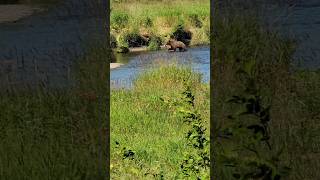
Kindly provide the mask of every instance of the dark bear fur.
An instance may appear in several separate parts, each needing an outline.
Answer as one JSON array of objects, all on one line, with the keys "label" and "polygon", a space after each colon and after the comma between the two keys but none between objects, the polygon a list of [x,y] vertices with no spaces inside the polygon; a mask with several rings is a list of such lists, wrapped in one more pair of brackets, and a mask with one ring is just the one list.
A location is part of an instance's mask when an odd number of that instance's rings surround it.
[{"label": "dark bear fur", "polygon": [[172,39],[170,39],[166,44],[165,46],[168,47],[166,46],[170,46],[170,48],[168,48],[169,51],[172,50],[175,52],[178,47],[179,51],[184,51],[188,50],[186,48],[186,46],[183,42]]}]

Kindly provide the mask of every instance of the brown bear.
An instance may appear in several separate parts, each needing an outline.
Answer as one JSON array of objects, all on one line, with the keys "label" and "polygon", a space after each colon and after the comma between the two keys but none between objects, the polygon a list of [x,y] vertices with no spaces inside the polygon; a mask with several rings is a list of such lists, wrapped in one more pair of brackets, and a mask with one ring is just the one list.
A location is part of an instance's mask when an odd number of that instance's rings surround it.
[{"label": "brown bear", "polygon": [[186,48],[186,46],[183,42],[172,39],[170,39],[166,44],[165,46],[167,47],[170,46],[170,48],[168,48],[169,51],[172,50],[175,52],[178,47],[179,49],[179,51],[184,51],[188,50]]}]

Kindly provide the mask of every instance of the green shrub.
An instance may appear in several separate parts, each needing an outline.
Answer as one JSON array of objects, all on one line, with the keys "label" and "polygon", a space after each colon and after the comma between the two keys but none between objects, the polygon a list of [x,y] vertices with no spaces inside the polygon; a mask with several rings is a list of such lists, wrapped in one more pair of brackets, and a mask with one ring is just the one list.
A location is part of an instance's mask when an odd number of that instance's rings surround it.
[{"label": "green shrub", "polygon": [[117,52],[120,53],[128,53],[129,52],[129,48],[124,46],[121,46],[117,48]]},{"label": "green shrub", "polygon": [[243,91],[231,97],[226,103],[230,103],[235,112],[227,116],[223,125],[215,132],[216,136],[215,141],[215,155],[216,165],[219,170],[229,172],[227,176],[232,177],[235,179],[263,179],[278,180],[288,175],[290,168],[282,165],[279,157],[283,151],[274,152],[270,144],[270,140],[271,134],[269,125],[271,120],[270,111],[271,105],[265,103],[255,81],[254,64],[250,62],[243,68],[241,66],[237,72],[239,79],[245,86]]},{"label": "green shrub", "polygon": [[111,13],[111,18],[110,16],[111,22],[110,20],[111,28],[114,29],[119,30],[123,28],[128,24],[129,20],[129,15],[127,13],[118,11],[113,11],[113,13]]},{"label": "green shrub", "polygon": [[110,34],[110,47],[112,48],[116,48],[117,46],[117,41],[116,37],[112,34]]},{"label": "green shrub", "polygon": [[118,39],[118,44],[119,46],[128,47],[137,47],[147,45],[148,42],[143,38],[142,37],[137,31],[137,30],[132,31],[126,30],[128,31],[123,31],[119,34]]},{"label": "green shrub", "polygon": [[148,46],[148,50],[159,50],[162,43],[162,42],[161,38],[156,36],[152,36]]},{"label": "green shrub", "polygon": [[120,34],[117,38],[118,45],[117,48],[117,52],[121,53],[125,53],[129,52],[129,46],[128,42],[127,42],[125,37],[124,34]]},{"label": "green shrub", "polygon": [[152,27],[153,25],[152,19],[149,17],[146,17],[142,18],[141,22],[142,26],[148,28],[148,27]]},{"label": "green shrub", "polygon": [[200,20],[198,15],[196,14],[189,14],[188,17],[189,22],[190,20],[191,25],[195,27],[200,28],[204,25],[203,24]]},{"label": "green shrub", "polygon": [[181,23],[178,23],[174,29],[174,32],[173,32],[171,37],[178,40],[183,42],[187,45],[189,45],[192,38],[192,33],[189,31],[185,29],[183,22],[179,22]]}]

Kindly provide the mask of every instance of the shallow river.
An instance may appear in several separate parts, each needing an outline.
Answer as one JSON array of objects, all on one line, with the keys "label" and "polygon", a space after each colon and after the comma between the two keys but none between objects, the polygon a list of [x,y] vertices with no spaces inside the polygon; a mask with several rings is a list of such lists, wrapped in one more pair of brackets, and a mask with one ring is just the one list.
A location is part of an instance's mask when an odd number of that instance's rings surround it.
[{"label": "shallow river", "polygon": [[162,62],[169,63],[175,62],[179,65],[185,65],[191,67],[196,72],[200,72],[203,76],[203,82],[209,82],[210,74],[210,51],[209,46],[203,46],[201,47],[190,48],[185,52],[169,52],[165,50],[150,52],[131,53],[123,55],[121,54],[117,54],[117,59],[119,63],[124,63],[124,65],[117,68],[111,70],[111,75],[110,79],[112,88],[123,88],[131,87],[134,80],[138,74],[150,68],[157,67],[157,64],[161,64]]},{"label": "shallow river", "polygon": [[295,39],[298,41],[298,45],[297,50],[294,56],[295,60],[294,61],[295,66],[302,68],[315,69],[320,68],[320,0],[290,0],[291,8],[287,3],[279,6],[273,5],[268,5],[265,14],[267,21],[273,23],[274,28],[284,35]]},{"label": "shallow river", "polygon": [[68,85],[70,81],[70,69],[72,62],[82,55],[87,42],[106,38],[103,32],[102,20],[93,16],[86,4],[81,5],[74,0],[70,0],[64,4],[57,7],[50,8],[50,10],[30,16],[16,22],[6,23],[0,23],[0,85],[15,84],[25,83],[30,85],[41,82],[48,86],[59,87]]}]

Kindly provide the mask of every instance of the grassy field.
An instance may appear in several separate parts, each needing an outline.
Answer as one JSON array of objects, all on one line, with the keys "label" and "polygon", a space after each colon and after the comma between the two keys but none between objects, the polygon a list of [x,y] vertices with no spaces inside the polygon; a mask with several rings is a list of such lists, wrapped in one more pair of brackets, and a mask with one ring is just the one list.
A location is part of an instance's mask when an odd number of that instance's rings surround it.
[{"label": "grassy field", "polygon": [[[299,70],[292,67],[293,53],[297,44],[292,40],[284,38],[271,29],[266,29],[263,25],[259,24],[259,20],[253,16],[247,16],[242,11],[241,15],[234,13],[215,17],[216,36],[213,41],[213,52],[216,59],[212,60],[213,66],[213,114],[214,121],[212,134],[216,161],[214,171],[215,179],[230,179],[249,178],[258,179],[263,177],[269,179],[275,179],[280,178],[293,180],[306,179],[318,179],[320,175],[318,170],[320,166],[319,160],[320,146],[319,136],[320,104],[320,71]],[[255,126],[250,127],[253,122]],[[254,128],[255,131],[249,130]]]},{"label": "grassy field", "polygon": [[106,134],[107,134],[106,109],[107,92],[109,84],[106,83],[107,73],[109,65],[105,60],[105,50],[100,45],[91,47],[86,55],[76,63],[73,70],[75,86],[64,89],[46,89],[33,87],[33,89],[16,89],[9,91],[1,91],[0,98],[0,179],[93,179],[104,179],[107,177],[106,170],[107,165]]},{"label": "grassy field", "polygon": [[[163,44],[172,36],[183,39],[191,40],[189,45],[200,45],[209,44],[210,24],[210,1],[206,0],[196,1],[191,0],[181,1],[177,0],[171,1],[115,1],[117,0],[111,2],[111,12],[110,19],[111,35],[114,43],[116,43],[118,47],[133,47],[139,45],[148,45],[150,49],[158,49],[160,44]],[[150,38],[150,42],[145,42],[140,36],[146,36]],[[192,38],[183,36],[188,36],[191,32]],[[138,44],[129,43],[134,42]]]},{"label": "grassy field", "polygon": [[[111,90],[111,102],[110,106],[111,110],[111,177],[114,179],[166,179],[185,178],[180,167],[185,157],[185,155],[197,151],[192,147],[188,146],[188,141],[186,138],[186,134],[190,128],[190,124],[185,123],[178,110],[182,108],[177,105],[182,101],[182,93],[186,91],[186,88],[192,84],[191,91],[195,98],[193,110],[197,111],[201,116],[203,126],[209,129],[209,85],[201,83],[201,76],[187,67],[178,67],[175,65],[163,65],[154,71],[144,72],[135,82],[133,89],[127,90]],[[203,169],[200,173],[201,177],[208,177],[209,173],[209,169]],[[190,176],[189,178],[194,179],[199,173]],[[209,146],[205,146],[205,152],[209,150]],[[204,136],[209,137],[208,131],[206,131]]]}]

